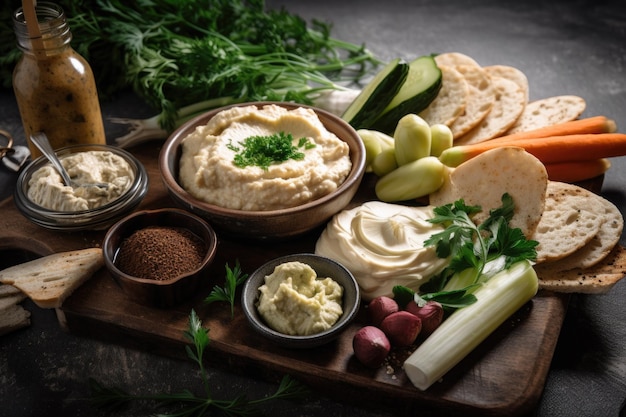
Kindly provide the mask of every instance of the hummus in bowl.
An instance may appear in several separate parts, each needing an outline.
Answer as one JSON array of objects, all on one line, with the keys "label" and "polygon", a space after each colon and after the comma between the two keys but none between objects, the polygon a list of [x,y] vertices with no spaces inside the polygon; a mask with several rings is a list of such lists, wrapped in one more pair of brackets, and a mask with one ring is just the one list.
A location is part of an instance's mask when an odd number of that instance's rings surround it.
[{"label": "hummus in bowl", "polygon": [[273,240],[289,238],[302,234],[322,225],[336,213],[346,207],[356,193],[365,171],[365,150],[357,133],[349,124],[333,114],[308,106],[291,103],[259,102],[239,104],[216,109],[191,120],[173,132],[164,145],[159,156],[159,166],[165,186],[176,203],[208,220],[218,232],[237,238],[259,240]]},{"label": "hummus in bowl", "polygon": [[274,103],[258,107],[254,105],[234,107],[219,112],[204,125],[199,126],[181,141],[182,153],[180,160],[179,180],[182,187],[192,195],[200,200],[226,208],[253,211],[279,210],[305,204],[335,191],[345,180],[352,168],[348,144],[326,128],[312,109],[300,107],[289,109]]}]

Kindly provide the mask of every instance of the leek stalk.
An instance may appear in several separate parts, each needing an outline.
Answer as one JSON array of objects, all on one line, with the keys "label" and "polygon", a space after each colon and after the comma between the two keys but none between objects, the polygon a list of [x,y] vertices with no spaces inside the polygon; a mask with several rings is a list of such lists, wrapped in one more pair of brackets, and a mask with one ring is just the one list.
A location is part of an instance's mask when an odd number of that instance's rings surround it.
[{"label": "leek stalk", "polygon": [[404,363],[404,370],[411,381],[419,390],[426,390],[455,366],[513,314],[536,294],[538,289],[537,276],[530,261],[525,260],[514,263],[511,267],[496,274],[481,285],[474,293],[477,299],[475,303],[454,312],[430,335]]}]

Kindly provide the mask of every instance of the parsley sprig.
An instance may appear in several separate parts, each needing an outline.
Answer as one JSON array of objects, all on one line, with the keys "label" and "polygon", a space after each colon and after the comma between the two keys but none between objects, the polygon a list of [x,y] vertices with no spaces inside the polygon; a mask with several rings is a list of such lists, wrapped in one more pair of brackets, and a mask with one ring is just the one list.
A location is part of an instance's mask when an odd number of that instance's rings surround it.
[{"label": "parsley sprig", "polygon": [[304,160],[305,154],[299,150],[315,148],[315,144],[305,137],[300,138],[297,145],[293,145],[294,138],[291,133],[281,131],[274,134],[265,136],[259,135],[247,137],[241,144],[241,148],[231,143],[226,146],[236,153],[233,160],[234,165],[241,168],[249,166],[257,166],[266,171],[272,163],[281,163],[290,159],[297,160]]},{"label": "parsley sprig", "polygon": [[225,415],[246,417],[263,415],[260,406],[276,400],[297,400],[302,398],[308,393],[308,389],[302,384],[288,376],[283,377],[276,391],[271,395],[257,399],[249,399],[243,394],[227,400],[216,399],[211,395],[208,375],[204,366],[203,355],[210,342],[208,330],[202,327],[201,321],[193,309],[189,317],[189,326],[183,335],[193,343],[193,349],[190,345],[185,346],[189,358],[193,360],[199,367],[204,390],[204,396],[199,396],[186,389],[180,393],[144,395],[132,395],[117,387],[106,387],[94,380],[90,379],[90,386],[92,394],[91,401],[97,408],[111,412],[117,411],[135,401],[142,401],[155,404],[158,408],[171,407],[173,411],[169,413],[159,413],[158,415],[164,417],[198,417],[208,415],[213,411],[221,411]]},{"label": "parsley sprig", "polygon": [[514,213],[514,204],[511,196],[506,192],[502,197],[502,206],[491,210],[487,219],[478,225],[469,217],[481,211],[480,206],[468,206],[461,200],[434,209],[435,216],[429,222],[447,226],[444,230],[433,235],[425,241],[425,246],[435,246],[437,254],[440,258],[452,257],[448,268],[453,272],[461,272],[468,268],[474,268],[475,272],[474,284],[478,281],[488,263],[499,258],[503,258],[504,264],[500,270],[505,269],[516,262],[525,259],[535,259],[538,242],[526,239],[520,228],[510,228],[509,223]]},{"label": "parsley sprig", "polygon": [[227,302],[230,306],[231,318],[234,317],[234,305],[237,287],[245,282],[248,277],[248,274],[243,273],[238,259],[236,260],[234,268],[231,269],[227,263],[225,266],[226,274],[224,286],[222,287],[215,285],[209,295],[205,298],[204,302],[208,305],[214,302]]},{"label": "parsley sprig", "polygon": [[[488,218],[478,225],[471,218],[482,210],[480,206],[466,205],[462,199],[449,204],[434,208],[434,217],[429,222],[443,225],[445,229],[432,235],[424,242],[424,246],[434,246],[438,257],[451,259],[448,266],[441,272],[420,287],[421,294],[414,293],[411,289],[398,286],[394,290],[394,295],[402,302],[413,299],[422,304],[429,300],[436,300],[449,309],[460,308],[473,303],[477,300],[471,292],[480,282],[522,260],[532,260],[536,258],[536,248],[538,242],[526,239],[521,229],[509,227],[509,223],[514,213],[514,203],[510,194],[506,193],[501,198],[502,206],[490,210]],[[462,277],[459,281],[466,284],[461,288],[444,289],[454,276]]]}]

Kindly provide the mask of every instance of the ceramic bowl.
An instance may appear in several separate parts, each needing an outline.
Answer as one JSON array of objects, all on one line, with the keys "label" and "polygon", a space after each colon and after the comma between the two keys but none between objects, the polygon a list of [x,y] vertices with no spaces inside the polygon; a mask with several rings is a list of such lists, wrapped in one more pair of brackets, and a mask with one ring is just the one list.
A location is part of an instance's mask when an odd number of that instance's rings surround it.
[{"label": "ceramic bowl", "polygon": [[149,180],[145,167],[130,153],[118,147],[110,145],[74,145],[58,149],[56,152],[60,159],[72,154],[89,151],[106,151],[111,152],[123,158],[130,166],[134,174],[134,181],[126,192],[116,199],[106,204],[96,208],[82,211],[57,211],[48,209],[35,204],[28,196],[29,181],[34,173],[42,167],[49,164],[48,160],[42,156],[29,163],[19,174],[14,195],[14,201],[19,211],[32,222],[47,229],[70,231],[87,230],[104,230],[121,218],[134,210],[144,198],[148,190]]},{"label": "ceramic bowl", "polygon": [[[345,181],[335,191],[312,202],[291,208],[267,211],[249,211],[230,209],[207,203],[197,199],[188,193],[178,182],[179,162],[181,154],[181,143],[197,126],[204,125],[219,112],[233,106],[228,106],[210,111],[189,121],[172,133],[163,146],[159,158],[159,165],[163,181],[170,195],[178,205],[208,220],[218,232],[236,238],[258,240],[282,240],[303,234],[327,222],[329,218],[346,207],[357,191],[365,171],[365,149],[356,131],[348,124],[338,117],[323,110],[312,108],[316,113],[326,128],[348,144],[352,163],[352,169]],[[289,103],[274,103],[289,109],[306,106]],[[238,106],[254,105],[260,107],[267,103],[240,103]]]},{"label": "ceramic bowl", "polygon": [[[127,216],[116,223],[108,230],[104,238],[102,247],[105,265],[115,280],[126,294],[135,301],[141,304],[162,308],[172,307],[186,301],[193,295],[203,282],[208,280],[208,269],[215,256],[217,245],[217,238],[215,232],[207,222],[191,213],[175,208],[147,210],[139,211]],[[179,228],[183,228],[191,231],[204,242],[206,249],[204,257],[196,269],[168,279],[157,279],[132,276],[119,269],[117,260],[121,243],[136,231],[150,226],[157,226]]]},{"label": "ceramic bowl", "polygon": [[[331,259],[313,254],[303,253],[280,257],[267,262],[252,273],[244,285],[242,292],[242,307],[245,315],[253,329],[274,343],[283,347],[292,348],[310,348],[329,343],[337,338],[355,318],[358,312],[361,300],[359,287],[353,275],[342,265]],[[297,261],[307,264],[313,268],[319,278],[330,277],[343,287],[343,314],[339,319],[330,329],[316,334],[301,336],[284,334],[269,327],[258,312],[257,305],[260,293],[258,288],[265,283],[265,276],[270,275],[279,264],[292,261]]]}]

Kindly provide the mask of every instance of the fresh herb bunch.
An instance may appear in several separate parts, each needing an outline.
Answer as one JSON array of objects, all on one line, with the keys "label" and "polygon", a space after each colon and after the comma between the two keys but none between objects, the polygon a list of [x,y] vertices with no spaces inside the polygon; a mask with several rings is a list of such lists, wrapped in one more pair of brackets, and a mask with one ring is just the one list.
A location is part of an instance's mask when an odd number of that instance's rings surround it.
[{"label": "fresh herb bunch", "polygon": [[235,266],[231,269],[227,263],[225,266],[226,274],[224,286],[222,287],[215,285],[209,295],[205,298],[204,302],[208,305],[214,302],[227,302],[230,306],[231,317],[234,317],[234,306],[237,287],[245,282],[249,275],[243,273],[238,259],[236,261]]},{"label": "fresh herb bunch", "polygon": [[477,301],[471,292],[483,281],[521,260],[535,260],[537,241],[526,239],[521,229],[509,227],[509,223],[514,213],[514,203],[510,194],[506,193],[501,198],[502,203],[500,207],[490,210],[488,219],[477,225],[471,218],[482,210],[480,206],[468,206],[462,199],[449,204],[434,208],[434,217],[429,222],[443,225],[445,229],[430,236],[425,242],[424,246],[435,246],[437,257],[450,259],[448,266],[440,273],[421,286],[420,295],[407,288],[400,286],[393,288],[394,294],[403,304],[413,299],[422,304],[429,300],[438,301],[449,310],[463,307]]},{"label": "fresh herb bunch", "polygon": [[[130,87],[160,114],[159,122],[163,128],[171,129],[175,126],[177,109],[190,104],[215,99],[217,105],[246,101],[265,100],[293,101],[308,105],[321,90],[341,89],[341,83],[357,81],[379,62],[363,46],[349,43],[330,37],[330,24],[314,21],[309,25],[301,17],[283,10],[265,10],[264,0],[57,0],[65,10],[73,35],[72,46],[89,61],[93,69],[100,94],[105,97]],[[10,85],[10,74],[20,54],[14,42],[5,42],[0,47],[0,66],[6,86]],[[0,14],[9,16],[20,4],[3,5]],[[15,37],[10,29],[4,28],[8,39]]]},{"label": "fresh herb bunch", "polygon": [[284,162],[290,159],[297,160],[303,160],[305,155],[300,149],[310,149],[317,146],[307,138],[303,137],[299,139],[297,145],[292,144],[294,140],[293,135],[282,131],[271,135],[263,136],[260,135],[247,137],[241,144],[243,149],[230,143],[226,146],[231,150],[236,152],[233,162],[235,166],[242,168],[249,166],[257,166],[265,170],[267,170],[271,164]]},{"label": "fresh herb bunch", "polygon": [[203,355],[210,342],[208,330],[202,327],[202,323],[194,310],[190,313],[188,330],[184,334],[193,344],[193,349],[189,345],[185,346],[189,358],[199,366],[205,396],[197,396],[188,390],[178,393],[170,394],[132,395],[116,387],[106,387],[94,380],[90,379],[90,386],[92,394],[91,401],[97,408],[113,412],[119,410],[134,401],[141,401],[153,403],[157,408],[170,407],[174,410],[170,413],[159,413],[158,416],[185,417],[211,415],[211,411],[221,411],[224,415],[248,417],[264,415],[263,410],[259,407],[276,400],[297,400],[303,398],[308,392],[305,386],[288,376],[283,377],[277,390],[269,396],[254,400],[249,399],[244,395],[240,395],[231,400],[222,400],[213,398],[210,392],[210,386],[207,373],[204,366]]}]

